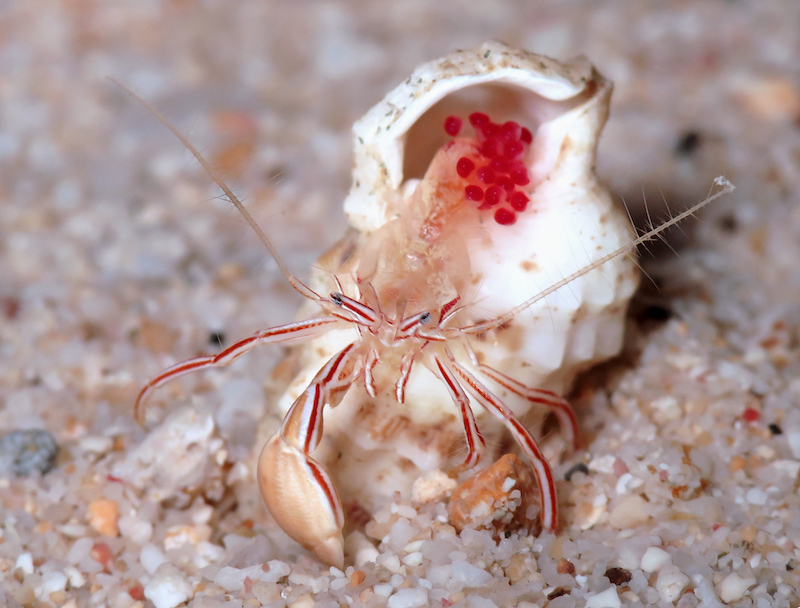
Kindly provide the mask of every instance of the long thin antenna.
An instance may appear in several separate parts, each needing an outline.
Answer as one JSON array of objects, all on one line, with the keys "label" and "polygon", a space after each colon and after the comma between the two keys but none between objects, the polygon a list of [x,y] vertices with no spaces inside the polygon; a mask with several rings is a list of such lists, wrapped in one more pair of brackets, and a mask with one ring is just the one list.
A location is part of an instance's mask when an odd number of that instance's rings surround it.
[{"label": "long thin antenna", "polygon": [[655,228],[650,230],[628,243],[594,261],[550,286],[498,318],[459,328],[454,328],[448,331],[460,332],[471,334],[481,333],[500,326],[507,322],[521,312],[544,298],[616,257],[633,252],[639,245],[651,240],[665,230],[692,215],[716,199],[733,191],[736,187],[725,178],[721,176],[714,179],[714,184],[722,188],[719,192],[696,204]]},{"label": "long thin antenna", "polygon": [[219,174],[185,136],[159,111],[132,90],[113,77],[107,77],[129,95],[141,104],[175,135],[197,160],[212,179],[222,190],[230,202],[234,205],[258,236],[269,252],[280,270],[292,287],[305,297],[318,301],[321,299],[319,295],[292,274],[277,250],[257,223]]}]

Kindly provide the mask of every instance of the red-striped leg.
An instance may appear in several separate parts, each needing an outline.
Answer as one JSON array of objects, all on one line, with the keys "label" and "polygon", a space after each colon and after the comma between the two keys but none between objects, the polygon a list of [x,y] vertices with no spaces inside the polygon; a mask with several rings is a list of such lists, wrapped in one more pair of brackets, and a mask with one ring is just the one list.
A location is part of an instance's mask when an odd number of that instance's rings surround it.
[{"label": "red-striped leg", "polygon": [[530,387],[510,377],[487,365],[479,363],[472,349],[467,344],[467,350],[472,361],[473,366],[483,374],[509,391],[532,403],[543,405],[551,409],[558,419],[562,433],[569,449],[574,452],[580,448],[579,431],[576,413],[570,403],[555,393],[551,391]]},{"label": "red-striped leg", "polygon": [[529,387],[484,364],[477,365],[480,372],[511,392],[533,403],[544,405],[550,408],[558,419],[562,433],[567,444],[572,451],[577,451],[580,447],[577,416],[571,404],[553,392],[535,388]]},{"label": "red-striped leg", "polygon": [[344,556],[342,530],[344,523],[344,515],[337,491],[325,469],[310,456],[320,443],[323,430],[323,409],[326,404],[335,406],[334,398],[348,389],[363,372],[362,362],[351,344],[331,358],[316,375],[304,392],[297,398],[284,419],[280,429],[265,445],[259,457],[257,475],[260,490],[269,510],[281,528],[305,548],[314,552],[323,563],[343,569]]},{"label": "red-striped leg", "polygon": [[542,505],[541,519],[544,531],[555,532],[558,525],[558,509],[555,483],[551,469],[534,438],[527,429],[523,426],[506,405],[464,367],[453,359],[449,363],[439,360],[463,380],[468,391],[493,415],[504,422],[531,462],[540,490]]},{"label": "red-striped leg", "polygon": [[405,404],[405,391],[416,356],[415,352],[411,351],[402,358],[400,365],[400,369],[398,379],[395,386],[395,391],[396,399],[399,404]]},{"label": "red-striped leg", "polygon": [[483,454],[485,442],[478,428],[469,404],[469,399],[450,368],[438,355],[433,354],[433,365],[428,366],[432,372],[443,381],[452,399],[459,409],[464,430],[467,447],[467,455],[459,469],[468,469],[478,464]]},{"label": "red-striped leg", "polygon": [[336,317],[321,317],[280,326],[260,331],[232,345],[215,355],[194,358],[181,362],[169,367],[152,379],[141,389],[135,404],[135,418],[141,423],[143,419],[143,407],[152,391],[172,380],[186,374],[205,369],[229,365],[255,347],[266,344],[283,343],[302,340],[317,336],[330,330],[333,324],[341,322]]},{"label": "red-striped leg", "polygon": [[375,348],[369,350],[364,363],[364,385],[367,392],[371,398],[375,398],[377,393],[375,387],[373,371],[379,360],[379,354]]}]

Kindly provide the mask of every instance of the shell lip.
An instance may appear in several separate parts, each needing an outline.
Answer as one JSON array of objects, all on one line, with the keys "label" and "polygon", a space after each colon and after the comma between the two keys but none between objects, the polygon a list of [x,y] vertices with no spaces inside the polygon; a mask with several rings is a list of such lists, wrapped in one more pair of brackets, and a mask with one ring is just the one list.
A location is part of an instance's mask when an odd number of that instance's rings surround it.
[{"label": "shell lip", "polygon": [[362,230],[372,231],[388,219],[389,204],[406,180],[418,176],[406,171],[405,166],[410,131],[424,119],[424,115],[443,100],[468,89],[484,92],[489,87],[516,89],[521,100],[518,110],[523,114],[535,119],[540,126],[565,113],[591,103],[605,95],[612,85],[600,76],[585,58],[579,57],[568,63],[561,63],[551,58],[511,48],[501,42],[489,41],[469,50],[456,52],[418,67],[410,77],[391,92],[354,125],[354,162],[352,187],[345,203],[345,210],[351,224]]},{"label": "shell lip", "polygon": [[580,57],[567,64],[561,64],[547,57],[513,49],[500,42],[490,41],[468,51],[459,51],[440,59],[422,65],[402,84],[396,88],[354,125],[353,130],[357,144],[373,140],[378,155],[383,159],[391,185],[396,189],[402,181],[402,158],[404,153],[405,135],[427,110],[449,95],[464,88],[489,84],[502,84],[516,86],[550,101],[565,101],[580,96],[587,88],[594,89],[599,76],[585,58]]}]

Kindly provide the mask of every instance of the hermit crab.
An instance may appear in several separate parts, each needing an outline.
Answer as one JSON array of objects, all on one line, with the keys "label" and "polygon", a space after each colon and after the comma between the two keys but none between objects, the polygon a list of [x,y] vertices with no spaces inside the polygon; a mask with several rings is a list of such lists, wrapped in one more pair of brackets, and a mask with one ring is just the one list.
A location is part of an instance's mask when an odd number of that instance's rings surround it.
[{"label": "hermit crab", "polygon": [[[566,450],[578,447],[578,425],[571,406],[561,398],[579,371],[620,351],[627,304],[640,279],[636,264],[627,254],[656,231],[636,238],[625,213],[615,206],[593,171],[597,139],[607,117],[611,86],[583,58],[567,64],[492,42],[423,65],[354,125],[354,180],[344,208],[352,230],[320,259],[309,282],[294,276],[256,223],[201,155],[171,126],[255,229],[294,289],[309,301],[296,322],[260,331],[213,355],[190,359],[164,370],[143,387],[135,405],[139,416],[152,390],[186,373],[227,365],[262,344],[304,342],[292,355],[297,375],[274,406],[283,422],[263,424],[264,445],[257,460],[257,482],[272,516],[287,533],[326,564],[343,567],[344,499],[370,509],[377,496],[408,491],[419,474],[436,469],[466,471],[476,466],[501,432],[511,434],[532,466],[539,489],[541,524],[549,532],[559,528],[558,503],[553,473],[534,436],[549,411],[559,420]],[[466,455],[457,455],[457,446],[466,443]]]}]

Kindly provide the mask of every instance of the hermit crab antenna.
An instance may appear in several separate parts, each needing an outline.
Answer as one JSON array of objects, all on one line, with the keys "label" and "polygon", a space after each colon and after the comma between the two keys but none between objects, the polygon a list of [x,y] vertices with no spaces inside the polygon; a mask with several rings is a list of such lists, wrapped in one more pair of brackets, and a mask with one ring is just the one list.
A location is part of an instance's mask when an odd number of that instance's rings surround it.
[{"label": "hermit crab antenna", "polygon": [[619,256],[631,253],[640,245],[653,239],[667,229],[695,213],[718,198],[733,191],[736,187],[725,178],[720,176],[713,181],[721,190],[665,222],[659,226],[648,231],[635,239],[567,276],[522,303],[501,316],[484,322],[455,329],[455,331],[470,334],[478,334],[500,326],[509,321],[518,314],[544,298],[609,261]]},{"label": "hermit crab antenna", "polygon": [[304,283],[292,274],[277,250],[255,220],[225,182],[220,175],[181,132],[160,112],[149,103],[115,78],[108,78],[141,104],[175,135],[197,160],[208,174],[224,193],[229,200],[236,208],[255,232],[265,246],[281,272],[293,288],[304,297],[318,301],[322,298]]}]

